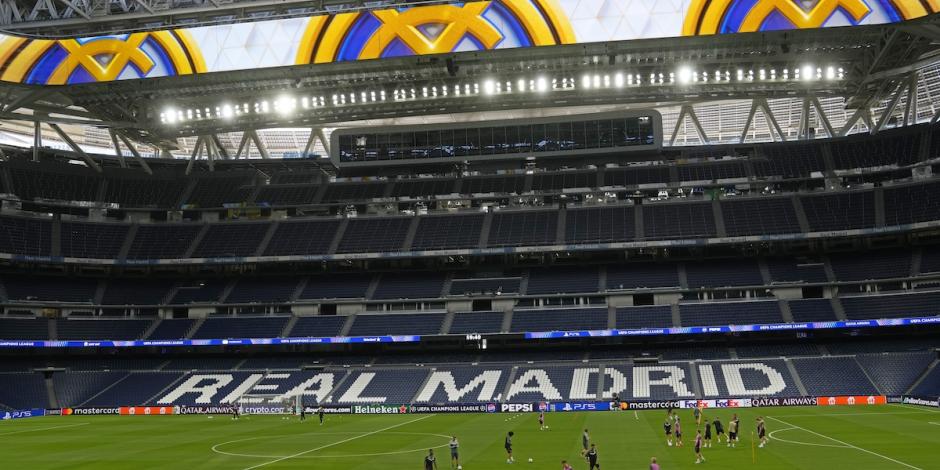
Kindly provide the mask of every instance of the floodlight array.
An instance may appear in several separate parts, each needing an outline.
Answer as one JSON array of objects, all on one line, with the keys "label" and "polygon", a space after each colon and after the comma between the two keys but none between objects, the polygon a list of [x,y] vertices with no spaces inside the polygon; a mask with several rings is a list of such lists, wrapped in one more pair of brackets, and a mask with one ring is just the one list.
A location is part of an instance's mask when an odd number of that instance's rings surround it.
[{"label": "floodlight array", "polygon": [[705,69],[683,66],[672,72],[659,71],[643,73],[616,72],[612,73],[586,73],[580,76],[549,77],[542,75],[512,79],[489,78],[477,81],[450,85],[419,85],[389,89],[372,89],[323,95],[282,95],[273,100],[263,99],[250,102],[224,102],[212,107],[181,108],[168,107],[159,114],[160,123],[165,125],[208,120],[231,120],[248,115],[270,115],[289,117],[325,108],[388,102],[400,102],[461,97],[493,97],[526,94],[547,94],[557,92],[625,89],[656,86],[693,87],[709,84],[815,82],[838,81],[846,79],[843,67],[806,64],[791,68]]}]

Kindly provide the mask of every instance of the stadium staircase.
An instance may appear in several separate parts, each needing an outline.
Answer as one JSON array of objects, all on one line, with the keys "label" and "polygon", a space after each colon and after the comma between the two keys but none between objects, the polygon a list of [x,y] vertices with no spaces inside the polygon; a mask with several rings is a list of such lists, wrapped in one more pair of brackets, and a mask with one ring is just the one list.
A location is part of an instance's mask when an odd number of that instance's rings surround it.
[{"label": "stadium staircase", "polygon": [[207,319],[207,317],[197,319],[192,326],[186,334],[184,338],[187,339],[191,339],[194,334],[200,329]]},{"label": "stadium staircase", "polygon": [[299,317],[292,315],[280,333],[279,337],[285,338],[290,336],[290,332],[298,321]]},{"label": "stadium staircase", "polygon": [[48,403],[49,403],[51,408],[59,408],[59,402],[55,392],[54,382],[51,376],[46,377],[44,381],[45,385]]},{"label": "stadium staircase", "polygon": [[140,339],[147,339],[156,329],[163,320],[160,318],[155,319],[141,335]]},{"label": "stadium staircase", "polygon": [[911,385],[906,391],[906,393],[910,393],[918,387],[932,372],[936,368],[940,365],[940,359],[935,359],[923,372]]},{"label": "stadium staircase", "polygon": [[456,313],[452,311],[446,314],[442,323],[439,333],[443,335],[449,332],[453,323]]},{"label": "stadium staircase", "polygon": [[865,366],[858,360],[857,356],[853,356],[853,360],[858,364],[859,368],[868,380],[875,388],[881,394],[885,394],[885,390],[883,388],[879,383],[879,381],[875,380]]}]

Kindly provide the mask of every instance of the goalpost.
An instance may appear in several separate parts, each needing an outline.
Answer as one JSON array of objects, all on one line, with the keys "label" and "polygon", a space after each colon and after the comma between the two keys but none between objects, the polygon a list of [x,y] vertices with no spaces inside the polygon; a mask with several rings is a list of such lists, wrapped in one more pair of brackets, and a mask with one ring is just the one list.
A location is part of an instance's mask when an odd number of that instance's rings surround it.
[{"label": "goalpost", "polygon": [[267,394],[247,393],[239,397],[236,404],[243,415],[283,415],[286,417],[290,415],[299,415],[302,405],[302,395],[297,395],[290,397],[286,397],[282,394]]}]

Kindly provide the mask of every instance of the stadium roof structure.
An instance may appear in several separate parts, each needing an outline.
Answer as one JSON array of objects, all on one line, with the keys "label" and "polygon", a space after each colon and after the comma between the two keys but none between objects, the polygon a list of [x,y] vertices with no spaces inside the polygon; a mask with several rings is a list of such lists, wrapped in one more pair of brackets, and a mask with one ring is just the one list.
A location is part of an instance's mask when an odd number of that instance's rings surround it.
[{"label": "stadium roof structure", "polygon": [[[775,141],[794,136],[792,123],[781,126],[767,100],[785,99],[801,108],[796,138],[810,138],[813,113],[827,136],[844,135],[856,126],[875,132],[889,125],[915,123],[924,111],[918,108],[922,76],[935,75],[940,51],[940,15],[882,25],[834,28],[669,38],[488,51],[284,67],[63,86],[38,86],[0,83],[0,121],[34,122],[35,143],[41,143],[40,123],[45,124],[80,155],[84,153],[62,126],[69,125],[107,129],[116,148],[123,144],[139,157],[135,142],[159,147],[158,155],[169,156],[172,150],[191,151],[191,158],[240,158],[253,143],[262,157],[269,156],[257,131],[281,128],[311,128],[303,155],[318,141],[328,147],[323,129],[350,123],[381,119],[392,123],[417,116],[457,115],[468,112],[483,120],[491,113],[574,112],[673,107],[679,109],[675,122],[663,127],[669,145],[688,121],[702,143],[720,140],[708,135],[694,107],[703,103],[734,102],[748,114],[742,128],[733,130],[743,142],[761,113]],[[826,117],[833,99],[851,114],[837,122]],[[237,149],[227,149],[219,135],[242,132]],[[929,104],[940,89],[940,80],[925,80]]]}]

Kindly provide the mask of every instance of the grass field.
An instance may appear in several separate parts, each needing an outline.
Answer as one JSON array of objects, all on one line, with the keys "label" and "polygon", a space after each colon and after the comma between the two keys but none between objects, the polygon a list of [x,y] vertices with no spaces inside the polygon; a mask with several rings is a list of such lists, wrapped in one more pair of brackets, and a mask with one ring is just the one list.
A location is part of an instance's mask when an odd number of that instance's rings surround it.
[{"label": "grass field", "polygon": [[[599,461],[605,470],[646,469],[651,456],[656,456],[664,469],[698,468],[747,469],[939,469],[940,461],[940,414],[935,410],[902,405],[876,407],[842,408],[767,408],[738,410],[743,430],[738,448],[730,449],[723,444],[704,450],[707,462],[695,466],[692,444],[695,434],[690,410],[681,410],[686,447],[666,447],[661,429],[665,411],[602,413],[547,413],[548,430],[539,432],[536,414],[412,415],[367,416],[359,415],[333,415],[320,427],[315,418],[304,423],[275,416],[251,416],[234,423],[229,417],[183,416],[141,417],[50,417],[0,422],[0,454],[5,468],[52,469],[301,469],[421,469],[427,448],[435,448],[441,470],[451,468],[446,445],[450,434],[458,435],[464,469],[507,469],[502,437],[510,430],[515,431],[516,468],[558,469],[561,458],[570,460],[576,469],[588,468],[579,455],[581,430],[587,427],[599,450]],[[766,448],[752,450],[751,432],[758,413],[766,417],[771,440]],[[727,424],[731,411],[709,411]]]}]

